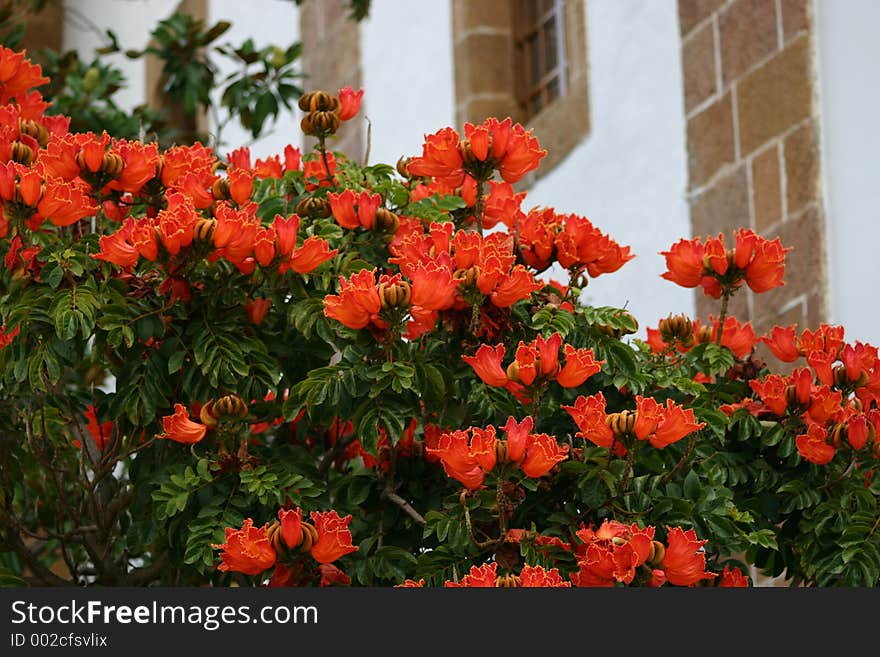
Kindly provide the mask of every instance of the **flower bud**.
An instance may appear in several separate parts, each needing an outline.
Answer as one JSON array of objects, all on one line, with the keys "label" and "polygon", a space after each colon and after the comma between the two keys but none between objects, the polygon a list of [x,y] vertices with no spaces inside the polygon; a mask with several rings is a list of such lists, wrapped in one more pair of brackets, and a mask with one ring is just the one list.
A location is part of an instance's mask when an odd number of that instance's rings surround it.
[{"label": "flower bud", "polygon": [[49,132],[44,126],[32,120],[26,119],[19,119],[19,133],[31,136],[38,142],[40,146],[44,146],[47,144],[49,137]]},{"label": "flower bud", "polygon": [[100,171],[112,178],[117,178],[122,173],[124,166],[124,161],[120,155],[108,152],[104,154],[101,165]]},{"label": "flower bud", "polygon": [[339,101],[336,96],[324,91],[319,90],[307,93],[300,97],[298,104],[299,108],[305,112],[332,112],[338,109],[339,105]]},{"label": "flower bud", "polygon": [[384,208],[380,207],[376,211],[374,227],[384,232],[395,234],[400,225],[399,217],[394,213]]},{"label": "flower bud", "polygon": [[25,166],[31,166],[35,156],[33,150],[25,144],[19,141],[14,141],[11,145],[11,159],[16,162]]},{"label": "flower bud", "polygon": [[396,165],[396,169],[399,174],[404,178],[409,179],[410,175],[408,169],[409,164],[412,158],[405,156],[401,156],[398,160]]},{"label": "flower bud", "polygon": [[248,409],[241,397],[235,394],[230,394],[222,397],[215,401],[212,406],[212,411],[218,418],[230,416],[242,419],[248,415]]},{"label": "flower bud", "polygon": [[217,223],[217,219],[210,219],[202,218],[197,222],[193,232],[193,236],[196,241],[208,242],[212,239]]},{"label": "flower bud", "polygon": [[212,194],[216,200],[226,200],[231,198],[228,179],[222,178],[218,178],[212,186]]},{"label": "flower bud", "polygon": [[330,216],[332,212],[330,203],[325,197],[307,196],[298,202],[295,209],[295,213],[301,217],[326,218]]},{"label": "flower bud", "polygon": [[663,543],[656,541],[652,541],[651,546],[651,550],[647,562],[652,565],[657,566],[662,564],[665,554],[666,549]]}]

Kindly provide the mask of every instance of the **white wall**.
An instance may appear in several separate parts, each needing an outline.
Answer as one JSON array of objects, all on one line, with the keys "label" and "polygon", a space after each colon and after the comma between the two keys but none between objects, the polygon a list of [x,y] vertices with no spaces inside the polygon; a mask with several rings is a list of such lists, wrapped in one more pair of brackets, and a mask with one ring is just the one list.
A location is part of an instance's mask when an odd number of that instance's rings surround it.
[{"label": "white wall", "polygon": [[880,259],[877,254],[880,243],[880,134],[876,126],[880,96],[880,47],[876,27],[880,22],[880,4],[875,0],[818,0],[816,4],[818,64],[823,133],[823,167],[828,225],[829,265],[831,300],[831,322],[845,325],[847,341],[859,340],[880,346],[880,312],[875,295],[880,279]]},{"label": "white wall", "polygon": [[692,236],[685,194],[687,183],[686,149],[677,0],[590,0],[586,1],[591,119],[591,136],[549,175],[539,181],[526,200],[526,206],[544,205],[585,216],[620,243],[631,246],[636,257],[616,272],[592,280],[584,295],[591,304],[627,307],[640,322],[638,337],[645,337],[645,327],[656,327],[658,321],[672,312],[694,313],[693,292],[659,278],[665,268],[664,258],[658,254],[682,237]]},{"label": "white wall", "polygon": [[[129,49],[141,49],[147,46],[150,33],[157,23],[171,14],[177,4],[177,0],[64,0],[65,26],[62,46],[64,50],[76,49],[82,61],[87,63],[94,59],[94,49],[109,44],[103,33],[109,29],[117,35],[119,44],[123,51]],[[128,110],[144,102],[145,94],[145,67],[143,59],[131,60],[121,54],[108,56],[106,61],[119,67],[128,78],[128,86],[113,96],[120,108]]]},{"label": "white wall", "polygon": [[[256,49],[276,44],[285,49],[300,38],[299,11],[292,0],[208,0],[208,24],[212,25],[221,20],[229,21],[233,26],[216,41],[217,45],[231,43],[237,47],[249,38],[253,39]],[[275,154],[282,154],[286,145],[299,146],[302,142],[296,105],[293,101],[294,113],[283,108],[274,126],[269,117],[264,125],[264,134],[254,142],[251,133],[240,126],[237,121],[230,122],[222,130],[221,139],[224,144],[218,151],[221,156],[240,146],[249,145],[253,160]],[[222,69],[217,79],[221,84],[225,77],[236,69],[235,61],[218,54],[215,59]],[[218,89],[215,95],[218,104],[223,89]],[[301,87],[303,82],[297,80]]]},{"label": "white wall", "polygon": [[451,4],[449,0],[372,0],[369,18],[361,24],[361,47],[364,96],[363,113],[371,123],[370,163],[384,162],[394,165],[400,157],[420,154],[425,135],[454,124],[454,89],[451,23]]}]

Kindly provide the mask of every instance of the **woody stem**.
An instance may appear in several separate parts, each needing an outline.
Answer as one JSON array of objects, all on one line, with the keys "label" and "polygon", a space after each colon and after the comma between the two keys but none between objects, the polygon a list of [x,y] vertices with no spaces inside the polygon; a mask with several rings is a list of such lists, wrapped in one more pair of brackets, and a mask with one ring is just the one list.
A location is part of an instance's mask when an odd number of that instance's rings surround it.
[{"label": "woody stem", "polygon": [[672,469],[665,475],[661,481],[663,484],[667,483],[678,470],[683,466],[690,456],[695,446],[697,438],[699,434],[695,432],[690,439],[687,447],[681,458]]},{"label": "woody stem", "polygon": [[479,541],[475,536],[469,510],[466,501],[467,491],[463,490],[459,498],[464,510],[466,528],[470,539],[474,545],[480,549],[484,549],[497,544],[499,540],[490,539],[486,541]]},{"label": "woody stem", "polygon": [[477,231],[482,234],[483,228],[483,223],[484,201],[483,197],[484,187],[484,182],[481,178],[477,178],[476,183],[476,195],[475,214]]},{"label": "woody stem", "polygon": [[724,324],[728,312],[728,308],[731,292],[725,289],[722,295],[722,299],[721,310],[719,320],[719,325],[717,334],[716,343],[720,345],[722,339]]},{"label": "woody stem", "polygon": [[325,143],[325,135],[322,133],[318,135],[318,149],[321,155],[323,163],[325,168],[326,180],[332,184],[333,180],[331,175],[330,170],[327,154]]}]

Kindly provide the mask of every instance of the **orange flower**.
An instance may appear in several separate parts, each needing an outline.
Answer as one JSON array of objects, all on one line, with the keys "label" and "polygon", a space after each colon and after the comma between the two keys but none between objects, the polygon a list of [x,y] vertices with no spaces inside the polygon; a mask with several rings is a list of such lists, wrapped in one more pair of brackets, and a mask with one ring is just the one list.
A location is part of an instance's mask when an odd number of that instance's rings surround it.
[{"label": "orange flower", "polygon": [[145,184],[156,176],[159,159],[158,147],[156,143],[145,144],[135,141],[128,141],[123,139],[116,142],[109,151],[116,154],[123,159],[124,164],[121,174],[107,185],[108,189],[118,190],[137,194]]},{"label": "orange flower", "polygon": [[527,564],[522,567],[520,574],[520,587],[539,587],[543,588],[554,587],[571,587],[571,582],[563,581],[557,568],[553,568],[546,570],[540,565],[533,566]]},{"label": "orange flower", "polygon": [[501,366],[501,362],[505,353],[505,348],[503,344],[497,345],[494,349],[488,345],[482,344],[474,356],[462,356],[462,360],[470,365],[483,382],[494,387],[504,387],[508,382],[508,376]]},{"label": "orange flower", "polygon": [[662,562],[662,568],[669,583],[678,586],[692,586],[702,580],[709,580],[714,578],[717,574],[705,571],[706,561],[705,552],[702,548],[707,540],[698,540],[694,529],[683,530],[679,527],[673,528],[667,527],[667,547]]},{"label": "orange flower", "polygon": [[561,407],[569,413],[574,420],[579,430],[577,435],[588,440],[601,447],[610,448],[614,443],[614,433],[606,423],[606,401],[604,395],[600,392],[588,397],[578,396],[573,406],[562,405]]},{"label": "orange flower", "polygon": [[367,191],[363,191],[356,195],[352,189],[347,189],[341,193],[331,193],[326,195],[331,207],[331,211],[338,224],[344,228],[353,229],[360,227],[370,230],[374,227],[376,212],[382,201],[380,194],[371,194]]},{"label": "orange flower", "polygon": [[464,575],[459,582],[446,581],[444,586],[448,588],[470,587],[471,588],[495,588],[497,568],[497,563],[493,562],[477,566],[472,566],[468,574]]},{"label": "orange flower", "polygon": [[783,248],[778,237],[771,242],[759,237],[756,242],[753,257],[745,268],[745,279],[747,284],[753,292],[760,293],[784,285],[783,279],[785,268],[785,254],[794,247]]},{"label": "orange flower", "polygon": [[99,252],[90,256],[95,259],[107,261],[124,268],[131,268],[137,263],[140,255],[138,251],[131,242],[132,234],[135,223],[134,219],[128,218],[120,229],[110,235],[102,235],[99,239]]},{"label": "orange flower", "polygon": [[525,475],[532,478],[538,478],[550,471],[558,463],[568,458],[569,444],[559,445],[555,437],[542,433],[532,435],[525,457],[520,466]]},{"label": "orange flower", "polygon": [[356,93],[350,85],[338,90],[338,98],[340,103],[337,114],[341,121],[347,121],[354,117],[359,111],[364,91],[360,89]]},{"label": "orange flower", "polygon": [[599,372],[604,361],[595,361],[593,349],[576,349],[570,345],[565,345],[564,349],[565,359],[565,364],[554,380],[563,387],[568,388],[578,387],[588,378]]},{"label": "orange flower", "polygon": [[749,587],[750,583],[749,578],[743,574],[739,567],[735,567],[731,569],[729,565],[725,565],[721,575],[718,586],[721,587]]},{"label": "orange flower", "polygon": [[464,180],[464,173],[462,157],[459,148],[459,135],[453,128],[447,127],[425,137],[422,155],[411,159],[406,167],[410,175],[420,177],[433,177],[454,187],[460,186]]},{"label": "orange flower", "polygon": [[170,192],[166,195],[168,206],[159,212],[155,220],[158,236],[169,255],[175,256],[182,248],[189,246],[192,242],[194,229],[199,217],[190,199],[181,192]]},{"label": "orange flower", "polygon": [[648,436],[649,443],[656,448],[661,449],[706,426],[704,422],[696,423],[693,409],[686,409],[676,404],[671,400],[667,398],[665,408],[660,408],[660,418],[654,432]]},{"label": "orange flower", "polygon": [[321,563],[318,568],[320,574],[319,587],[327,587],[335,585],[340,585],[347,586],[351,584],[351,578],[343,571],[334,565],[329,563]]},{"label": "orange flower", "polygon": [[326,564],[336,560],[347,554],[357,551],[358,547],[352,545],[352,534],[347,528],[352,518],[350,514],[341,519],[335,510],[334,510],[325,512],[311,511],[310,517],[318,533],[317,541],[311,546],[310,551],[313,558],[320,563]]},{"label": "orange flower", "polygon": [[272,304],[271,299],[259,297],[254,299],[249,300],[245,305],[246,314],[249,322],[255,325],[260,325],[265,318]]},{"label": "orange flower", "polygon": [[563,216],[564,226],[554,239],[559,263],[565,268],[580,271],[586,270],[588,275],[595,278],[602,274],[616,271],[636,256],[630,252],[630,247],[624,247],[602,232],[585,217],[570,214]]},{"label": "orange flower", "polygon": [[393,586],[396,588],[421,588],[425,587],[425,580],[422,578],[417,581],[410,579],[405,579],[403,583]]},{"label": "orange flower", "polygon": [[474,490],[482,486],[486,473],[495,466],[495,429],[491,425],[484,430],[471,427],[467,430],[460,430],[443,433],[440,437],[436,447],[426,447],[426,453],[439,457],[447,475],[457,480],[470,490]]},{"label": "orange flower", "polygon": [[99,450],[103,451],[111,437],[114,425],[114,421],[109,421],[102,423],[98,423],[97,410],[93,405],[89,405],[84,413],[84,415],[88,422],[86,428]]},{"label": "orange flower", "polygon": [[293,252],[289,260],[280,264],[278,270],[280,274],[290,269],[301,274],[309,273],[325,262],[333,258],[338,253],[338,249],[329,250],[329,244],[325,239],[315,236],[309,236],[302,245]]},{"label": "orange flower", "polygon": [[24,51],[17,51],[4,47],[0,47],[0,102],[4,102],[21,94],[33,88],[41,86],[49,82],[49,78],[42,76],[42,68],[38,65],[32,64],[30,60],[26,58]]},{"label": "orange flower", "polygon": [[531,431],[534,426],[534,421],[532,417],[526,416],[519,424],[511,415],[503,428],[506,434],[507,448],[507,460],[513,463],[520,463],[524,458],[534,438]]},{"label": "orange flower", "polygon": [[579,530],[575,534],[583,543],[575,549],[579,570],[570,577],[574,585],[579,587],[614,586],[617,581],[629,585],[635,577],[636,569],[649,558],[654,534],[654,527],[641,528],[636,524],[627,525],[617,521],[605,519],[599,529],[594,531],[592,527]]},{"label": "orange flower", "polygon": [[725,247],[722,233],[703,242],[699,237],[689,240],[682,239],[668,250],[660,253],[666,257],[667,270],[661,276],[685,287],[702,286],[705,294],[718,299],[725,292],[729,294],[738,288],[745,281],[754,292],[763,292],[783,284],[785,254],[792,248],[783,248],[778,237],[771,242],[747,229],[740,229],[735,235],[736,247],[730,251]]},{"label": "orange flower", "polygon": [[411,304],[427,310],[442,310],[450,308],[454,303],[458,282],[452,278],[452,273],[449,268],[436,263],[429,262],[413,266],[407,269],[407,275],[412,281]]},{"label": "orange flower", "polygon": [[254,180],[254,175],[250,172],[240,169],[232,169],[228,174],[229,194],[232,200],[239,205],[243,205],[249,201],[253,192]]},{"label": "orange flower", "polygon": [[704,266],[703,264],[704,246],[698,238],[690,240],[682,239],[671,247],[669,251],[659,252],[666,258],[667,271],[663,273],[662,277],[684,287],[693,288],[701,284]]},{"label": "orange flower", "polygon": [[783,328],[775,325],[767,336],[762,336],[759,340],[765,343],[773,354],[780,360],[784,362],[794,362],[801,355],[796,343],[796,324]]},{"label": "orange flower", "polygon": [[298,508],[288,510],[286,509],[279,509],[278,514],[278,518],[280,522],[280,528],[282,539],[287,547],[291,549],[298,546],[302,543],[303,536],[302,527],[302,510]]},{"label": "orange flower", "polygon": [[227,527],[225,544],[212,544],[213,548],[222,550],[220,556],[222,563],[218,570],[239,572],[248,575],[258,575],[275,564],[276,554],[270,543],[267,533],[268,523],[260,528],[254,528],[252,518],[246,518],[241,529],[237,530]]},{"label": "orange flower", "polygon": [[364,269],[348,278],[340,277],[340,295],[327,295],[324,300],[324,314],[328,317],[335,319],[350,328],[359,329],[367,327],[381,309],[381,303],[375,281],[375,270],[368,270]]},{"label": "orange flower", "polygon": [[753,379],[749,381],[750,388],[759,396],[766,407],[777,416],[785,416],[788,405],[787,391],[788,387],[788,381],[780,375],[770,374],[760,381]]},{"label": "orange flower", "polygon": [[176,403],[174,406],[174,414],[163,417],[163,432],[156,437],[167,439],[186,444],[190,444],[197,443],[205,437],[207,429],[206,425],[190,420],[189,413],[184,404]]},{"label": "orange flower", "polygon": [[42,219],[46,219],[55,226],[68,226],[85,217],[95,215],[99,207],[87,193],[84,185],[77,183],[68,183],[55,179],[48,179],[46,183],[45,192],[37,205],[37,213]]},{"label": "orange flower", "polygon": [[797,435],[796,444],[798,452],[805,460],[818,465],[823,465],[828,463],[834,458],[836,451],[835,447],[827,442],[828,434],[827,430],[820,425],[810,422],[806,434]]}]

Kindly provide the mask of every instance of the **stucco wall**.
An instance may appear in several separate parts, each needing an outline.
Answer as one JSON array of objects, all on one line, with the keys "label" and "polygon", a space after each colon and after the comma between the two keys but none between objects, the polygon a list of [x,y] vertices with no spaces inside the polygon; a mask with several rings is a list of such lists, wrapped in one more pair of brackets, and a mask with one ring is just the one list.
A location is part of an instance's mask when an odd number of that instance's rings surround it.
[{"label": "stucco wall", "polygon": [[831,290],[831,321],[845,326],[847,339],[880,344],[880,312],[874,292],[880,280],[880,260],[876,251],[880,240],[880,133],[877,129],[877,109],[880,105],[880,46],[876,34],[876,26],[880,21],[880,4],[873,0],[816,0],[817,32],[823,138],[825,192],[828,226],[829,271]]},{"label": "stucco wall", "polygon": [[665,267],[663,256],[657,255],[679,238],[691,236],[685,193],[687,177],[679,34],[676,1],[624,2],[617,0],[590,0],[587,4],[588,53],[592,123],[591,134],[557,169],[539,181],[526,199],[527,204],[552,206],[561,212],[574,212],[585,216],[619,242],[630,246],[637,257],[615,273],[602,276],[591,282],[585,294],[588,301],[596,305],[626,306],[641,323],[639,335],[671,312],[694,313],[693,293],[659,278]]}]

